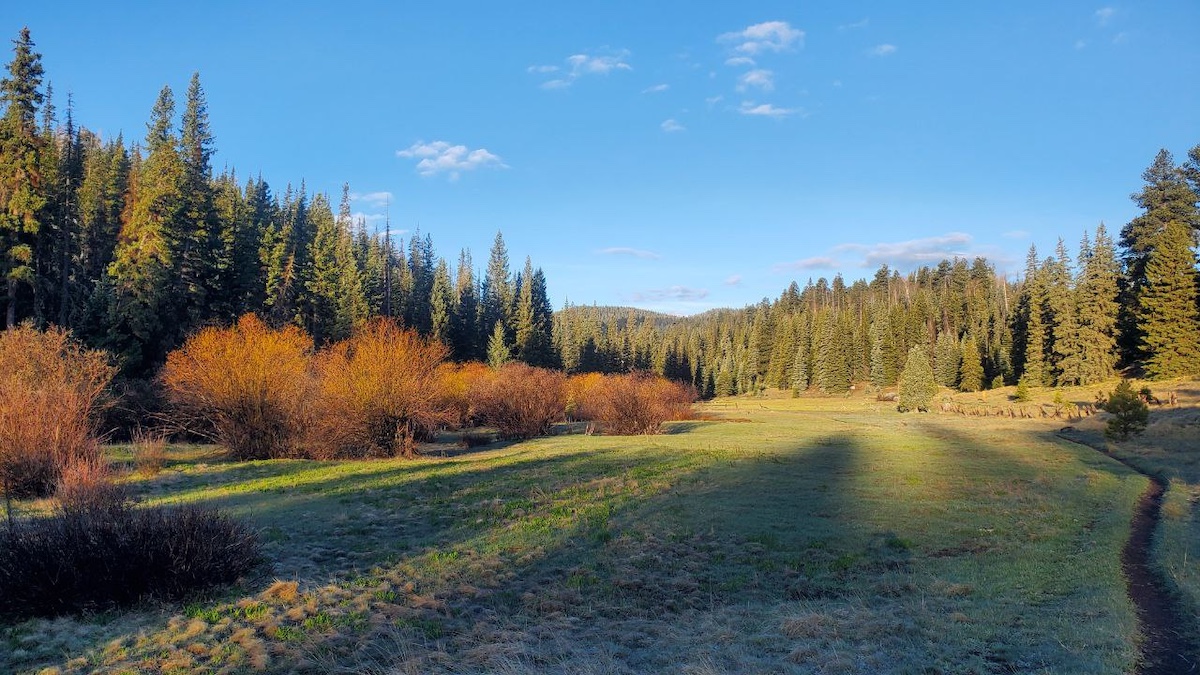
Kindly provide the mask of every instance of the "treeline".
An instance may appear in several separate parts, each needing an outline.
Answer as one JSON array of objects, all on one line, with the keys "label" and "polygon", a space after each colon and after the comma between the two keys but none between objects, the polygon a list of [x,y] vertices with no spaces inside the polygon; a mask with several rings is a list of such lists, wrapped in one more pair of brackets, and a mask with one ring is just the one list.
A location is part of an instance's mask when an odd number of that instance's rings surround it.
[{"label": "treeline", "polygon": [[10,328],[24,321],[66,328],[90,346],[115,354],[127,375],[149,375],[189,335],[208,325],[228,325],[244,313],[255,312],[273,326],[297,325],[322,345],[342,340],[372,316],[392,316],[421,333],[447,344],[455,360],[490,359],[494,364],[515,357],[540,367],[557,364],[551,345],[552,310],[543,273],[530,261],[514,276],[502,236],[497,233],[484,276],[477,279],[470,252],[463,249],[455,266],[436,255],[431,236],[411,235],[406,248],[352,219],[347,185],[336,208],[327,195],[288,185],[280,196],[260,175],[242,181],[231,168],[215,175],[210,162],[215,146],[199,76],[193,75],[177,120],[174,92],[165,86],[153,107],[144,140],[130,144],[121,136],[107,141],[76,122],[69,98],[61,124],[28,28],[15,40],[14,56],[0,87],[0,266],[4,275],[5,325]]},{"label": "treeline", "polygon": [[1022,280],[1006,280],[985,258],[945,260],[904,275],[883,265],[870,280],[819,279],[801,288],[794,282],[776,299],[739,310],[719,310],[686,319],[630,309],[571,306],[555,315],[554,340],[566,370],[613,372],[644,368],[692,383],[703,396],[751,393],[772,387],[840,394],[859,382],[882,388],[896,386],[910,348],[921,344],[930,356],[938,383],[967,392],[1024,381],[1028,386],[1079,385],[1102,381],[1124,368],[1152,378],[1200,374],[1200,288],[1195,245],[1200,226],[1197,204],[1200,187],[1200,146],[1194,147],[1183,165],[1176,165],[1169,151],[1161,151],[1143,175],[1146,186],[1132,197],[1143,213],[1123,227],[1115,243],[1103,224],[1083,236],[1073,255],[1061,238],[1053,255],[1044,258],[1031,246]]}]

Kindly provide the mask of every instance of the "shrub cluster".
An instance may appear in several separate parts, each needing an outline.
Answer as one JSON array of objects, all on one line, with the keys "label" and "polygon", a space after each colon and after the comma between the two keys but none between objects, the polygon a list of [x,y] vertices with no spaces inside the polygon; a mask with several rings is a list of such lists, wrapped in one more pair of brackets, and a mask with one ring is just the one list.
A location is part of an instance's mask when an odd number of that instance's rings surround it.
[{"label": "shrub cluster", "polygon": [[566,403],[566,379],[562,372],[533,367],[522,363],[509,363],[476,380],[470,391],[473,415],[485,424],[496,427],[503,437],[513,439],[530,438],[548,433],[552,425],[564,418]]},{"label": "shrub cluster", "polygon": [[258,538],[251,530],[213,509],[195,506],[168,508],[134,508],[121,489],[110,482],[96,463],[75,462],[65,470],[59,490],[60,506],[49,516],[12,521],[0,537],[5,538],[0,550],[0,615],[12,619],[45,616],[128,605],[149,596],[176,600],[199,589],[234,581],[257,565],[260,559]]},{"label": "shrub cluster", "polygon": [[13,497],[46,496],[51,492],[66,465],[77,460],[94,460],[99,452],[96,436],[97,418],[105,403],[105,392],[115,372],[104,353],[85,349],[60,330],[39,331],[25,325],[0,332],[0,482],[6,494]]},{"label": "shrub cluster", "polygon": [[689,386],[647,373],[602,376],[591,374],[571,378],[570,388],[573,418],[598,422],[604,433],[616,435],[642,435],[659,433],[664,421],[686,419],[691,416],[691,404],[696,400],[696,392]]},{"label": "shrub cluster", "polygon": [[354,336],[325,350],[316,358],[317,390],[313,407],[309,455],[320,458],[416,456],[416,441],[431,440],[436,429],[450,419],[450,408],[443,393],[439,367],[449,351],[441,343],[426,340],[390,321],[374,320],[356,332]]},{"label": "shrub cluster", "polygon": [[311,377],[312,341],[301,329],[291,326],[274,330],[250,313],[228,328],[207,328],[189,338],[181,348],[170,353],[161,375],[177,421],[186,429],[223,444],[236,459],[260,459],[293,455],[301,445],[307,405],[312,387]]}]

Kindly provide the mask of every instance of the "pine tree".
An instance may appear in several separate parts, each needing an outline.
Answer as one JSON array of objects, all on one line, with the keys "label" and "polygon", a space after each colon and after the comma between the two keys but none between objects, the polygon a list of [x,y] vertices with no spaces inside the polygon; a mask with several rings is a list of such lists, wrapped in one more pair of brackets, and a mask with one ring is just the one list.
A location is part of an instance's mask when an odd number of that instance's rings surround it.
[{"label": "pine tree", "polygon": [[1142,349],[1146,357],[1146,371],[1151,378],[1156,379],[1200,374],[1200,311],[1196,305],[1197,273],[1197,257],[1191,247],[1192,239],[1190,228],[1181,221],[1170,221],[1158,237],[1145,267],[1145,279],[1138,316],[1142,334]]},{"label": "pine tree", "polygon": [[807,390],[810,383],[811,344],[812,336],[810,315],[806,312],[799,317],[796,339],[796,348],[791,373],[791,389],[796,393]]},{"label": "pine tree", "polygon": [[507,250],[502,234],[497,232],[490,254],[481,292],[481,326],[493,326],[499,322],[507,337],[510,331],[515,295],[515,291],[509,270],[509,262]]},{"label": "pine tree", "polygon": [[461,249],[459,257],[455,287],[456,299],[454,305],[454,314],[451,326],[451,346],[453,358],[458,361],[481,359],[484,355],[480,349],[481,339],[478,321],[479,306],[473,267],[470,252],[466,249]]},{"label": "pine tree", "polygon": [[1045,321],[1046,289],[1043,269],[1039,267],[1036,249],[1032,244],[1027,256],[1025,277],[1016,314],[1017,323],[1014,327],[1014,347],[1019,350],[1014,356],[1022,378],[1039,387],[1047,382],[1047,370],[1045,360]]},{"label": "pine tree", "polygon": [[961,358],[960,375],[958,385],[959,390],[965,392],[975,392],[983,389],[984,370],[979,347],[977,342],[973,336],[968,335],[961,343]]},{"label": "pine tree", "polygon": [[[1081,343],[1082,335],[1080,328],[1077,287],[1072,278],[1069,256],[1064,243],[1060,237],[1056,251],[1056,257],[1050,278],[1048,306],[1050,318],[1051,349],[1054,359],[1052,369],[1055,384],[1060,386],[1080,384],[1084,378],[1084,347]],[[1086,253],[1081,246],[1081,259]],[[1086,241],[1082,246],[1088,246]]]},{"label": "pine tree", "polygon": [[208,121],[207,106],[198,73],[193,73],[187,92],[185,108],[181,119],[180,154],[183,169],[177,217],[170,220],[166,231],[172,259],[172,308],[177,311],[174,320],[179,340],[211,319],[231,320],[233,316],[227,280],[231,265],[228,253],[232,243],[224,241],[216,215],[210,163],[214,143]]},{"label": "pine tree", "polygon": [[898,409],[902,412],[915,411],[927,411],[937,391],[937,387],[932,366],[927,351],[923,345],[915,345],[910,349],[903,371],[900,376]]},{"label": "pine tree", "polygon": [[451,343],[453,321],[456,311],[453,289],[448,266],[444,259],[439,259],[436,266],[429,300],[431,321],[430,337],[447,345]]},{"label": "pine tree", "polygon": [[41,225],[39,217],[47,203],[47,187],[44,182],[42,154],[46,145],[37,128],[37,112],[44,99],[40,89],[43,73],[40,54],[33,50],[34,45],[27,27],[22,29],[14,43],[14,56],[8,67],[8,76],[0,81],[0,100],[5,110],[0,122],[0,269],[6,278],[6,327],[16,326],[20,287],[32,288],[35,282],[34,250]]}]

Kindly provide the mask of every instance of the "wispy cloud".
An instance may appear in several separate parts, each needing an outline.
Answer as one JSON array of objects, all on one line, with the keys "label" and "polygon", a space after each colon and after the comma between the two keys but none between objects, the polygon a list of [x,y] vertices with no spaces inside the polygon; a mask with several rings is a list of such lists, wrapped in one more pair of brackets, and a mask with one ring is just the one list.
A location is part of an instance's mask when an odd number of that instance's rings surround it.
[{"label": "wispy cloud", "polygon": [[361,221],[371,226],[377,223],[381,223],[385,220],[386,215],[382,213],[355,212],[351,214],[351,223],[357,223]]},{"label": "wispy cloud", "polygon": [[1093,16],[1095,20],[1099,25],[1103,26],[1109,23],[1116,13],[1115,7],[1102,7],[1094,12]]},{"label": "wispy cloud", "polygon": [[733,67],[748,66],[755,66],[756,62],[754,59],[746,56],[737,56],[726,59],[725,65]]},{"label": "wispy cloud", "polygon": [[596,253],[604,255],[620,255],[629,256],[642,259],[661,259],[661,255],[651,251],[627,247],[610,247],[597,250]]},{"label": "wispy cloud", "polygon": [[672,118],[666,120],[661,123],[660,127],[664,132],[671,133],[686,131],[686,128],[676,120]]},{"label": "wispy cloud", "polygon": [[374,206],[384,205],[393,200],[393,196],[391,192],[385,191],[378,191],[366,193],[350,193],[350,200],[356,202],[362,202]]},{"label": "wispy cloud", "polygon": [[1112,43],[1116,45],[1123,44],[1127,42],[1129,36],[1127,32],[1123,31],[1116,34],[1112,39]]},{"label": "wispy cloud", "polygon": [[726,278],[723,283],[724,285],[729,286],[737,287],[742,285],[743,279],[741,275],[735,274]]},{"label": "wispy cloud", "polygon": [[737,91],[744,91],[751,88],[757,88],[763,91],[770,91],[774,90],[774,75],[772,71],[764,69],[756,69],[747,72],[738,77]]},{"label": "wispy cloud", "polygon": [[785,263],[780,263],[773,266],[773,269],[778,272],[789,271],[800,271],[822,269],[837,269],[840,265],[839,261],[832,257],[826,256],[818,256]]},{"label": "wispy cloud", "polygon": [[871,244],[845,243],[834,247],[833,253],[852,253],[861,255],[860,267],[874,267],[885,263],[898,267],[910,267],[916,265],[940,262],[943,259],[957,257],[968,258],[973,256],[972,245],[973,239],[968,233],[952,232],[945,235],[894,242],[882,242]]},{"label": "wispy cloud", "polygon": [[628,61],[631,55],[630,51],[624,49],[615,51],[605,50],[595,54],[581,53],[569,56],[564,60],[565,66],[549,65],[537,65],[528,67],[527,72],[537,74],[562,74],[558,77],[544,82],[540,86],[544,89],[559,89],[568,87],[581,77],[588,75],[607,75],[615,71],[629,71],[633,69]]},{"label": "wispy cloud", "polygon": [[707,97],[705,100],[706,103],[710,108],[720,102],[724,100],[724,95],[717,95],[715,96]]},{"label": "wispy cloud", "polygon": [[869,25],[870,17],[865,17],[858,21],[841,25],[837,29],[841,31],[860,29]]},{"label": "wispy cloud", "polygon": [[457,180],[463,171],[470,171],[482,168],[509,168],[498,156],[483,148],[472,150],[463,145],[453,145],[444,141],[436,141],[429,143],[419,141],[408,148],[395,153],[400,157],[419,160],[415,168],[423,176],[434,176],[440,174],[447,174],[450,180]]},{"label": "wispy cloud", "polygon": [[1028,239],[1032,235],[1026,230],[1019,229],[1015,230],[1007,231],[1002,234],[1003,237],[1011,239]]},{"label": "wispy cloud", "polygon": [[893,55],[898,49],[895,45],[889,44],[881,44],[872,48],[868,53],[870,56],[879,57],[885,57]]},{"label": "wispy cloud", "polygon": [[789,108],[784,108],[778,107],[772,104],[757,104],[752,101],[743,101],[738,110],[743,115],[768,117],[776,119],[781,119],[796,114],[800,110]]},{"label": "wispy cloud", "polygon": [[661,83],[646,88],[642,90],[643,94],[659,93],[664,92],[670,89],[670,85],[665,83]]},{"label": "wispy cloud", "polygon": [[1074,47],[1076,50],[1080,50],[1084,49],[1087,45],[1086,41],[1082,39],[1077,39],[1074,43]]},{"label": "wispy cloud", "polygon": [[706,299],[709,295],[709,290],[693,288],[678,285],[663,289],[652,289],[630,293],[630,299],[636,302],[688,301],[696,301]]},{"label": "wispy cloud", "polygon": [[794,28],[786,21],[770,21],[749,26],[743,30],[725,33],[718,37],[718,42],[732,44],[735,51],[747,55],[753,55],[765,52],[779,52],[792,49],[796,46],[802,46],[805,36],[805,31]]}]

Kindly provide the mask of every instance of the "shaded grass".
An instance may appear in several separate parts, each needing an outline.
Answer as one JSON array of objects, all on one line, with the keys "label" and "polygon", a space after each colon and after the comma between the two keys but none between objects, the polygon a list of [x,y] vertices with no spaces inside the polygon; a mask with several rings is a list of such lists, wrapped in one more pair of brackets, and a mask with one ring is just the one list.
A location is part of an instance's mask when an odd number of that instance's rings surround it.
[{"label": "shaded grass", "polygon": [[728,672],[892,672],[1126,672],[1133,664],[1135,617],[1125,597],[1118,560],[1133,506],[1146,481],[1112,461],[1013,422],[896,414],[864,399],[724,400],[703,408],[710,421],[693,421],[653,438],[558,436],[450,458],[412,461],[219,463],[193,449],[172,452],[164,473],[128,482],[148,503],[206,503],[226,509],[260,526],[274,567],[269,575],[230,595],[181,608],[163,607],[88,619],[33,622],[3,628],[0,670],[31,671],[48,664],[69,672],[268,670],[274,672]]}]

